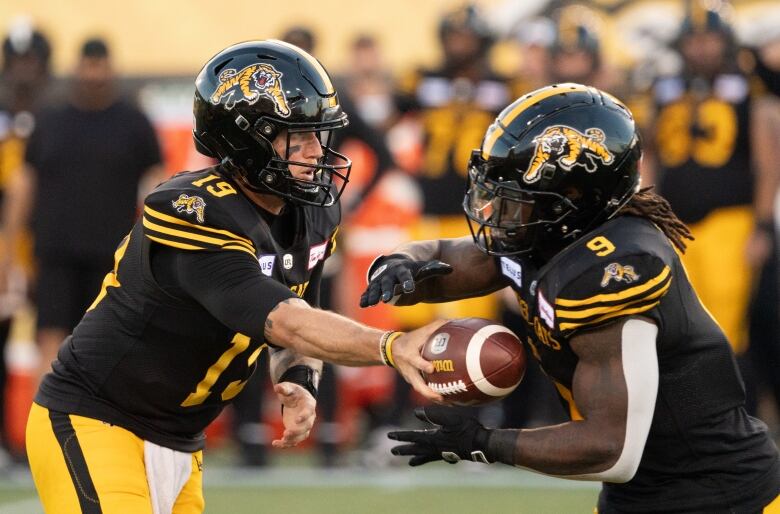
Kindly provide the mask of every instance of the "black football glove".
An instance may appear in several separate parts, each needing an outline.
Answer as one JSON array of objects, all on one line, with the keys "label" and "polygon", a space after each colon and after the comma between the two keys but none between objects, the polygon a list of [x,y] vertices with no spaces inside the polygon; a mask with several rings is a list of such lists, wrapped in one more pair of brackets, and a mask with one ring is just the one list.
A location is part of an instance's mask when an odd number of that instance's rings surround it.
[{"label": "black football glove", "polygon": [[453,464],[463,460],[486,463],[492,462],[487,455],[488,439],[491,431],[483,427],[475,418],[461,415],[451,408],[439,406],[430,406],[415,409],[415,417],[439,427],[434,429],[405,431],[395,431],[388,433],[388,439],[410,443],[392,447],[391,454],[398,456],[413,456],[409,461],[409,466],[417,466],[439,460]]},{"label": "black football glove", "polygon": [[386,303],[394,303],[400,295],[414,292],[416,283],[438,276],[446,275],[452,272],[452,266],[438,260],[416,261],[402,254],[392,254],[387,256],[383,256],[375,260],[368,272],[368,286],[360,298],[360,307],[364,308],[375,305],[381,300]]}]

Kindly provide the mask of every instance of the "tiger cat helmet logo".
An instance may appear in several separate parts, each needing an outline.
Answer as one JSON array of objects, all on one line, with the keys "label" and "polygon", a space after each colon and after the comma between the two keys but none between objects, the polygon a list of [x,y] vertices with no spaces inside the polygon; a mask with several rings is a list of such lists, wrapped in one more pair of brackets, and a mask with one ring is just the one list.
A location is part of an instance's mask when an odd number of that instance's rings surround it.
[{"label": "tiger cat helmet logo", "polygon": [[177,212],[184,212],[187,214],[196,214],[196,218],[199,223],[203,223],[205,218],[204,217],[206,203],[200,196],[190,196],[186,194],[181,194],[178,198],[172,202],[173,206]]},{"label": "tiger cat helmet logo", "polygon": [[223,99],[228,98],[225,108],[229,110],[233,108],[236,103],[243,101],[250,105],[255,104],[262,96],[273,101],[275,113],[283,117],[289,117],[291,111],[281,83],[282,73],[276,70],[273,66],[268,64],[259,63],[247,66],[238,72],[233,68],[223,70],[219,75],[219,84],[210,98],[211,103],[217,106]]},{"label": "tiger cat helmet logo", "polygon": [[529,167],[524,173],[523,180],[527,183],[534,183],[541,178],[543,170],[548,163],[557,164],[566,171],[570,171],[574,166],[583,166],[590,173],[596,171],[596,159],[607,165],[614,161],[614,157],[604,144],[605,136],[604,132],[598,128],[588,128],[584,134],[573,128],[562,125],[555,125],[547,129],[532,140],[536,145],[533,158]]},{"label": "tiger cat helmet logo", "polygon": [[607,286],[612,279],[618,282],[632,283],[639,279],[639,275],[634,270],[633,266],[627,265],[622,265],[618,263],[611,263],[605,267],[603,277],[600,284],[602,288]]}]

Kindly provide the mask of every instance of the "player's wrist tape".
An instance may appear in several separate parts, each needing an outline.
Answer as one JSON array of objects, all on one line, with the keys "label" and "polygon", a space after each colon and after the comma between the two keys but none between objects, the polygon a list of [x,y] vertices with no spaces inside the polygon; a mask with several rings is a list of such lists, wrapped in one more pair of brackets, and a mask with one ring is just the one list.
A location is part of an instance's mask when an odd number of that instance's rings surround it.
[{"label": "player's wrist tape", "polygon": [[515,458],[516,444],[519,431],[512,429],[492,429],[487,431],[485,446],[485,455],[490,462],[500,462],[514,466],[515,464]]},{"label": "player's wrist tape", "polygon": [[311,367],[303,365],[296,365],[287,369],[281,376],[278,382],[289,382],[297,384],[306,389],[313,397],[316,400],[318,396],[319,372]]},{"label": "player's wrist tape", "polygon": [[389,331],[382,334],[379,343],[379,350],[380,358],[383,364],[394,368],[396,367],[392,352],[392,345],[395,340],[403,334],[403,332]]}]

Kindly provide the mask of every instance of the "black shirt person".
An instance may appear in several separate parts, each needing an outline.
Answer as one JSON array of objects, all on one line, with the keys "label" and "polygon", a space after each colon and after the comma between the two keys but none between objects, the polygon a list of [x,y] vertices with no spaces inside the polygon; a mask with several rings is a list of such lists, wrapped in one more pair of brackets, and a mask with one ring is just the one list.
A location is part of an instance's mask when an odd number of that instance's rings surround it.
[{"label": "black shirt person", "polygon": [[76,69],[68,101],[42,110],[36,118],[35,128],[27,143],[24,167],[9,187],[7,211],[3,222],[6,238],[15,233],[31,213],[37,271],[37,340],[41,354],[41,376],[49,369],[60,343],[79,321],[112,261],[112,253],[117,241],[130,229],[136,216],[139,185],[142,181],[159,181],[162,177],[160,150],[153,127],[140,110],[117,95],[114,73],[108,48],[104,42],[92,39],[84,44]]}]

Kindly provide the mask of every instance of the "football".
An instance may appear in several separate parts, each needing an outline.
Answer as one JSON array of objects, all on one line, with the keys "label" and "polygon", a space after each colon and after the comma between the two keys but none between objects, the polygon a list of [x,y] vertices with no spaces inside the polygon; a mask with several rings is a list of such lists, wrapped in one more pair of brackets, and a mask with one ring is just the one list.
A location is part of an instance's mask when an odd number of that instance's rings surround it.
[{"label": "football", "polygon": [[522,379],[526,368],[526,356],[521,342],[509,329],[493,321],[479,318],[464,318],[449,321],[440,327],[424,345],[421,353],[423,357],[434,364],[435,370],[432,374],[422,374],[429,387],[443,396],[446,403],[457,405],[477,405],[504,398],[516,388]]}]

